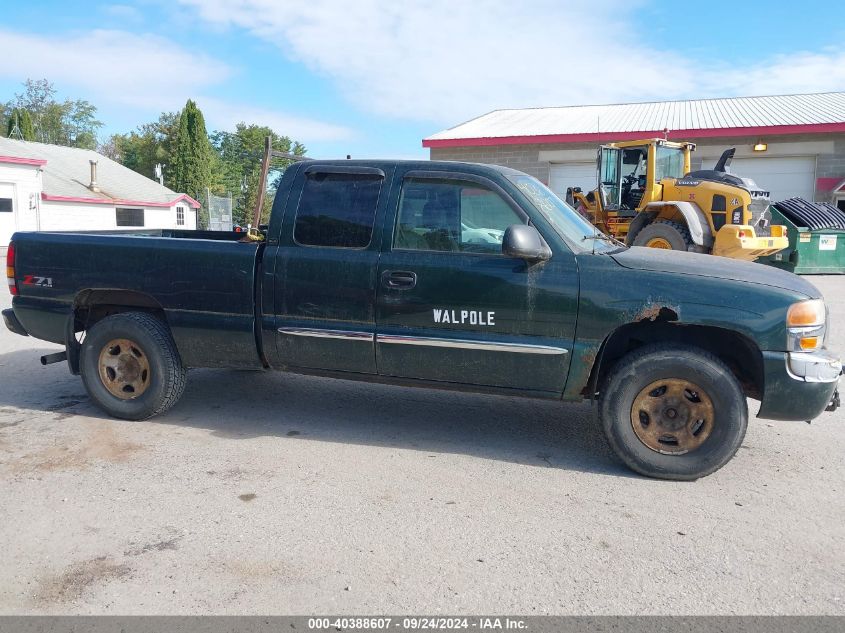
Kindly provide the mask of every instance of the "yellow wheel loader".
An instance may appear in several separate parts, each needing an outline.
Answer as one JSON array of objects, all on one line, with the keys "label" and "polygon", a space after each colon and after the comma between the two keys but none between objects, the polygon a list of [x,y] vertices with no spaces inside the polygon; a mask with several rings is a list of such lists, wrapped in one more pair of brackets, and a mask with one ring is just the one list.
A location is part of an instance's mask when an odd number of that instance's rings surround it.
[{"label": "yellow wheel loader", "polygon": [[690,156],[695,147],[694,143],[649,139],[602,145],[598,154],[598,188],[586,194],[576,187],[567,189],[566,200],[601,230],[630,245],[708,253],[749,261],[778,252],[789,245],[785,226],[771,224],[769,193],[761,190],[752,180],[728,173],[735,149],[725,150],[714,169],[690,172]]}]

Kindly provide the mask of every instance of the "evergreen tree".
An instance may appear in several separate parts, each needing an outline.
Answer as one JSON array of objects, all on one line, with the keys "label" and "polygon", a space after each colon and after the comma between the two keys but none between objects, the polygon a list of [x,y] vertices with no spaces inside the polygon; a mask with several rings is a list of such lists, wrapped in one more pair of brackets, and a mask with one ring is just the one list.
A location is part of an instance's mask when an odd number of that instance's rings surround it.
[{"label": "evergreen tree", "polygon": [[28,141],[35,141],[35,134],[31,117],[29,113],[26,109],[18,108],[13,108],[10,114],[7,123],[7,137]]},{"label": "evergreen tree", "polygon": [[[211,186],[215,158],[207,133],[203,115],[194,101],[188,100],[181,113],[173,158],[173,186],[178,192],[186,193],[198,201],[204,201],[206,188]],[[200,218],[201,227],[206,227],[208,222],[207,209],[202,208]]]}]

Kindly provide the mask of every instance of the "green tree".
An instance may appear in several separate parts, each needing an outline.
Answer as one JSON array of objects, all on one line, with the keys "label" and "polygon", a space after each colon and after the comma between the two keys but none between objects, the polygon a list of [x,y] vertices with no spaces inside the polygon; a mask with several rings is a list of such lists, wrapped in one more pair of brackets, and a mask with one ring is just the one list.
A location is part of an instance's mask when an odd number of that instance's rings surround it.
[{"label": "green tree", "polygon": [[13,108],[8,116],[7,125],[7,137],[28,141],[35,141],[35,134],[31,117],[27,110],[19,108]]},{"label": "green tree", "polygon": [[[265,138],[270,136],[273,149],[298,155],[305,155],[306,150],[305,146],[277,133],[266,126],[240,122],[234,132],[216,131],[210,137],[219,159],[216,182],[221,190],[233,193],[233,222],[243,225],[252,222],[255,206],[257,202]],[[290,161],[274,159],[268,177],[262,219],[268,217],[278,183],[278,174]]]},{"label": "green tree", "polygon": [[173,163],[175,140],[179,130],[180,112],[162,112],[157,121],[144,124],[129,133],[112,135],[100,146],[99,151],[129,168],[150,178],[155,178],[155,164],[163,164],[164,185],[171,188],[175,188]]},{"label": "green tree", "polygon": [[24,84],[24,93],[16,94],[14,99],[6,105],[7,110],[18,109],[28,111],[31,117],[34,131],[34,140],[46,143],[93,149],[97,146],[96,136],[103,123],[96,118],[97,108],[88,101],[67,99],[62,102],[57,101],[55,88],[47,79],[35,80],[27,79]]},{"label": "green tree", "polygon": [[[215,156],[207,133],[203,115],[194,101],[189,99],[180,115],[174,150],[173,167],[173,186],[178,192],[186,193],[198,201],[204,200],[206,191],[213,183],[213,175],[215,164]],[[200,218],[201,227],[208,227],[207,208],[202,208]]]}]

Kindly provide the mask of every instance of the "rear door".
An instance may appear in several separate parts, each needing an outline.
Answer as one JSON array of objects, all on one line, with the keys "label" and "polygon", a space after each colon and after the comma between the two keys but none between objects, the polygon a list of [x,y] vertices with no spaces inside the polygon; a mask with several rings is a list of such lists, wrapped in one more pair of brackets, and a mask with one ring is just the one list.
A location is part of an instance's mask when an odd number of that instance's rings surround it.
[{"label": "rear door", "polygon": [[384,251],[379,263],[377,301],[377,355],[379,374],[413,379],[546,392],[561,392],[567,375],[575,327],[578,288],[576,264],[571,252],[556,252],[549,262],[533,265],[501,254],[502,237],[508,225],[528,223],[528,218],[501,186],[486,178],[467,174],[417,170],[406,173],[394,186],[390,209],[397,209],[395,217],[386,219]]},{"label": "rear door", "polygon": [[303,168],[294,183],[288,200],[277,248],[268,247],[264,266],[273,271],[276,354],[274,366],[365,373],[376,373],[374,348],[376,271],[381,234],[373,229],[382,216],[392,168],[328,165],[316,163]]}]

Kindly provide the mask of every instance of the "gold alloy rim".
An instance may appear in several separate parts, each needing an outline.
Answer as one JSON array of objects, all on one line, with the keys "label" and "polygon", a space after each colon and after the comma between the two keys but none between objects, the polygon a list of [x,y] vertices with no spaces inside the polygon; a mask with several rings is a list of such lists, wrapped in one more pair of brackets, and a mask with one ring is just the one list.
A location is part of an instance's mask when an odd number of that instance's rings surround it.
[{"label": "gold alloy rim", "polygon": [[656,237],[649,240],[646,244],[646,246],[652,248],[667,249],[671,250],[672,248],[671,244],[664,238],[660,237]]},{"label": "gold alloy rim", "polygon": [[641,390],[634,400],[631,411],[631,421],[633,429],[639,440],[650,449],[663,454],[674,455],[681,455],[697,449],[705,442],[712,432],[714,423],[714,409],[712,401],[706,392],[692,382],[679,379],[664,379],[653,382]]},{"label": "gold alloy rim", "polygon": [[130,400],[138,397],[144,393],[149,386],[151,374],[149,361],[141,348],[134,342],[128,339],[113,339],[106,344],[100,352],[98,365],[101,381],[108,391],[116,397],[125,400]]}]

